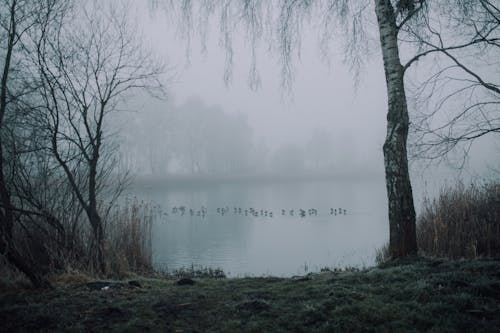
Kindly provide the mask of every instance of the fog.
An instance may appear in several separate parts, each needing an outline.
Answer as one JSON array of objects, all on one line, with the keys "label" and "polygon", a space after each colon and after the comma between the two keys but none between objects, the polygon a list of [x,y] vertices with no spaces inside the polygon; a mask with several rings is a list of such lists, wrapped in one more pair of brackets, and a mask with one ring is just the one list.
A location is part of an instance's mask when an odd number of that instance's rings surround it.
[{"label": "fog", "polygon": [[[151,10],[148,6],[135,3],[132,8],[147,44],[169,67],[164,77],[168,95],[158,99],[146,94],[129,97],[115,121],[118,125],[120,161],[125,169],[131,172],[134,182],[129,194],[151,201],[164,211],[164,220],[157,222],[153,244],[154,262],[174,268],[192,265],[215,266],[236,274],[294,274],[300,265],[319,267],[323,265],[372,265],[376,250],[388,241],[387,198],[382,149],[386,134],[387,92],[380,51],[365,55],[358,72],[351,67],[341,44],[332,44],[327,57],[320,50],[318,32],[314,26],[304,28],[300,50],[293,63],[293,85],[283,85],[282,61],[262,43],[254,49],[257,72],[253,71],[252,48],[245,35],[234,34],[232,63],[228,66],[226,52],[221,45],[217,22],[210,23],[204,38],[193,34],[188,40],[174,19],[159,9]],[[410,159],[410,171],[417,215],[425,197],[435,197],[442,186],[461,180],[465,183],[498,176],[498,140],[491,135],[477,140],[465,151],[459,149],[438,160]],[[428,74],[430,66],[418,66],[407,80],[410,119],[416,119],[422,102],[413,98],[420,79]],[[339,212],[349,212],[342,221],[336,216]],[[372,43],[379,43],[374,32]],[[302,220],[309,220],[311,225],[303,225]],[[265,224],[271,217],[274,223]]]},{"label": "fog", "polygon": [[[299,170],[328,172],[338,174],[357,171],[383,176],[383,163],[381,151],[385,133],[385,83],[381,66],[368,62],[357,87],[349,69],[342,61],[343,55],[334,53],[329,65],[322,61],[318,51],[317,38],[312,32],[304,40],[300,61],[296,66],[293,89],[287,90],[280,85],[281,77],[279,59],[270,57],[264,48],[258,49],[257,62],[261,85],[253,91],[247,82],[250,63],[249,48],[242,40],[236,39],[232,80],[225,83],[225,52],[218,47],[216,27],[206,42],[207,50],[202,50],[202,40],[193,39],[189,51],[184,40],[178,39],[175,24],[168,24],[167,19],[159,13],[151,13],[143,8],[141,25],[147,38],[172,69],[173,81],[168,83],[168,99],[162,102],[149,100],[144,96],[134,101],[140,108],[131,118],[147,127],[147,134],[137,131],[138,137],[127,135],[127,142],[149,143],[157,137],[170,138],[176,149],[168,149],[168,153],[182,159],[189,154],[188,147],[180,148],[173,137],[181,138],[170,129],[187,134],[191,131],[196,131],[206,143],[221,140],[230,146],[229,138],[213,138],[207,131],[203,134],[194,127],[199,126],[218,134],[231,135],[218,130],[225,127],[229,130],[231,120],[246,128],[239,133],[237,128],[232,128],[248,146],[240,146],[242,160],[251,160],[254,165],[248,164],[248,171],[260,172],[270,168],[279,155],[295,155],[296,160],[286,162],[287,166]],[[191,171],[203,173],[209,171],[203,168],[196,170],[179,160],[168,168],[169,172],[185,173]],[[212,170],[208,173],[228,173],[228,169]],[[147,174],[150,167],[135,171]],[[148,127],[151,122],[157,126]],[[162,144],[170,144],[163,139]],[[201,145],[197,145],[197,149],[203,149]]]},{"label": "fog", "polygon": [[0,93],[0,271],[8,277],[0,284],[25,286],[19,272],[37,288],[51,288],[51,276],[73,272],[93,278],[126,276],[160,271],[183,277],[176,284],[193,284],[192,276],[297,276],[305,273],[367,267],[390,260],[419,256],[459,258],[498,257],[499,241],[500,120],[499,9],[488,1],[466,1],[455,7],[452,2],[402,1],[189,0],[29,1],[10,0],[0,3]]},{"label": "fog", "polygon": [[73,266],[93,276],[121,276],[125,273],[203,267],[219,268],[228,275],[295,275],[335,267],[367,267],[384,260],[417,255],[482,257],[496,255],[497,190],[500,172],[498,31],[500,10],[487,1],[467,1],[459,7],[447,2],[399,1],[185,1],[160,0],[132,1],[29,1],[0,2],[0,61],[3,67],[0,83],[0,247],[0,267],[5,263],[20,271],[37,287],[50,287],[49,275]]},{"label": "fog", "polygon": [[[253,90],[249,82],[251,73],[251,47],[243,34],[239,37],[235,34],[233,44],[234,53],[229,81],[224,79],[227,73],[226,54],[220,45],[217,21],[206,33],[206,40],[194,35],[187,41],[176,21],[159,8],[152,10],[148,5],[135,3],[131,8],[148,46],[169,66],[164,79],[169,95],[161,101],[148,96],[138,96],[126,102],[130,111],[124,123],[133,124],[133,128],[124,126],[124,139],[127,144],[121,146],[126,165],[137,176],[168,176],[194,174],[236,176],[255,174],[312,174],[316,172],[333,176],[364,174],[383,179],[383,164],[382,147],[385,136],[386,92],[384,75],[380,55],[376,53],[367,55],[357,79],[347,63],[341,45],[332,48],[326,62],[320,51],[318,31],[308,27],[303,34],[300,55],[294,66],[292,89],[283,88],[280,58],[268,52],[266,45],[258,45],[256,53],[259,86]],[[450,154],[448,162],[428,167],[428,162],[412,161],[413,180],[419,197],[427,177],[441,179],[484,176],[498,161],[498,142],[489,137],[474,143],[465,168],[461,168],[463,153]]]}]

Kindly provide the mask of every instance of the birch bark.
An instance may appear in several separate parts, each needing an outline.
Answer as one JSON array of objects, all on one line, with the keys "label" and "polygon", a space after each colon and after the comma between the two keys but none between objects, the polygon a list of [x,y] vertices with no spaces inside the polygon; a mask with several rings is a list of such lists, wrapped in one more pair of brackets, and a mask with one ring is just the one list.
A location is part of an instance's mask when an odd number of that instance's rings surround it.
[{"label": "birch bark", "polygon": [[386,139],[383,147],[388,204],[390,231],[389,251],[392,258],[417,254],[415,214],[411,185],[409,175],[407,155],[407,140],[409,124],[409,119],[404,86],[404,69],[400,61],[398,43],[398,28],[396,22],[395,12],[390,0],[375,0],[375,8],[379,31],[386,80],[388,100],[387,127]]}]

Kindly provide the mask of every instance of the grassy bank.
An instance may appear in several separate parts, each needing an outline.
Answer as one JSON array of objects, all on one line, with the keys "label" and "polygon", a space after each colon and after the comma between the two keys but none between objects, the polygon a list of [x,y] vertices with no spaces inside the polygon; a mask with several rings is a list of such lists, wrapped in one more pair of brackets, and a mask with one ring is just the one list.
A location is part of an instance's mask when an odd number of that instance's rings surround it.
[{"label": "grassy bank", "polygon": [[465,331],[500,332],[500,261],[484,260],[453,261],[418,258],[359,271],[339,272],[325,272],[294,278],[273,278],[201,279],[183,280],[189,284],[179,285],[175,279],[159,278],[138,278],[133,281],[97,282],[76,281],[60,283],[52,290],[3,291],[0,297],[0,330],[7,332],[26,331],[94,331],[213,332],[340,332],[421,331],[442,332]]}]

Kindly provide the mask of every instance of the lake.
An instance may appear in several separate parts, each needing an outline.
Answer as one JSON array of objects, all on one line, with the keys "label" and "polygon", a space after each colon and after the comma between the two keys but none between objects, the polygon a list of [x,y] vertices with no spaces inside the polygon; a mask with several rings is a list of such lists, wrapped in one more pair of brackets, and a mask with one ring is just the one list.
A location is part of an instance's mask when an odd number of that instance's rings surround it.
[{"label": "lake", "polygon": [[159,206],[162,212],[154,220],[152,245],[154,264],[161,268],[171,270],[189,266],[220,268],[230,276],[259,276],[263,275],[290,276],[318,270],[324,267],[369,266],[374,264],[376,250],[388,240],[388,225],[386,192],[383,180],[344,180],[253,182],[202,182],[198,184],[166,183],[150,181],[135,184],[129,193]]}]

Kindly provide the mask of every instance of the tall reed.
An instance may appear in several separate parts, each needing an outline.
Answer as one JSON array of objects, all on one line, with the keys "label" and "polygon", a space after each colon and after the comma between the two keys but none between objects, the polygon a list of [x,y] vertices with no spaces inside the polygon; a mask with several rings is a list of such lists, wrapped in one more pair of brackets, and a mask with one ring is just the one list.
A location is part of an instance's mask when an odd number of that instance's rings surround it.
[{"label": "tall reed", "polygon": [[500,257],[500,182],[491,182],[483,184],[472,184],[466,187],[461,181],[454,186],[448,186],[441,190],[439,196],[433,200],[425,199],[422,210],[417,220],[417,239],[420,251],[423,255],[440,256],[453,258]]},{"label": "tall reed", "polygon": [[155,211],[153,206],[136,198],[126,198],[123,204],[115,206],[111,211],[106,220],[105,236],[106,240],[106,257],[108,273],[115,275],[122,275],[127,272],[136,272],[141,273],[153,271],[152,254],[152,229]]}]

